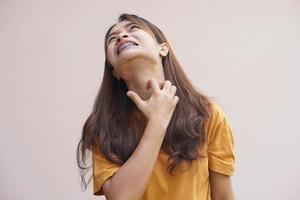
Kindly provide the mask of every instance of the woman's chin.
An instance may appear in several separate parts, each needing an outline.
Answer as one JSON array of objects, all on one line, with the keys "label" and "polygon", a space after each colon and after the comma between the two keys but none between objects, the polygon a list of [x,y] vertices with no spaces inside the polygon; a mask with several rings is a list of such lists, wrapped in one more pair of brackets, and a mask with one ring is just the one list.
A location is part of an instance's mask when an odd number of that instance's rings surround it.
[{"label": "woman's chin", "polygon": [[148,63],[152,63],[153,64],[155,60],[155,58],[153,58],[153,55],[146,54],[145,52],[138,51],[134,51],[133,48],[131,51],[123,52],[124,53],[119,56],[119,63],[118,65],[130,64],[131,65],[144,65]]}]

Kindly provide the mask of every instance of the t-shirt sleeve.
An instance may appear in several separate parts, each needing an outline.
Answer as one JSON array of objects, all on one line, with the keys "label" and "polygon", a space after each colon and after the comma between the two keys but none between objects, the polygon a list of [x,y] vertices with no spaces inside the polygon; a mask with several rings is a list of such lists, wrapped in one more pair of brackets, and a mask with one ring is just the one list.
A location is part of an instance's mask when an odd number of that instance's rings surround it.
[{"label": "t-shirt sleeve", "polygon": [[235,168],[234,140],[232,131],[229,125],[227,117],[218,104],[212,101],[212,117],[208,120],[207,129],[207,146],[208,164],[208,168],[212,171],[231,176],[233,175]]},{"label": "t-shirt sleeve", "polygon": [[102,188],[103,183],[110,177],[114,175],[118,170],[120,167],[120,166],[113,163],[106,159],[104,156],[97,148],[93,147],[92,156],[93,176],[93,194],[97,196],[104,195]]}]

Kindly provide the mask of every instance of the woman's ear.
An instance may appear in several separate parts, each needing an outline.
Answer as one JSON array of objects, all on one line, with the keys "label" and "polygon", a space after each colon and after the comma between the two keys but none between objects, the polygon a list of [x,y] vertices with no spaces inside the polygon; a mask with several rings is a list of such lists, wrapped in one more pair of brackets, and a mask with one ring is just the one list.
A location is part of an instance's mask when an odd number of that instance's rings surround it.
[{"label": "woman's ear", "polygon": [[167,43],[163,43],[159,46],[161,46],[160,55],[164,57],[168,54],[169,50],[169,45]]},{"label": "woman's ear", "polygon": [[113,76],[117,79],[120,80],[120,77],[117,73],[113,67],[112,72]]}]

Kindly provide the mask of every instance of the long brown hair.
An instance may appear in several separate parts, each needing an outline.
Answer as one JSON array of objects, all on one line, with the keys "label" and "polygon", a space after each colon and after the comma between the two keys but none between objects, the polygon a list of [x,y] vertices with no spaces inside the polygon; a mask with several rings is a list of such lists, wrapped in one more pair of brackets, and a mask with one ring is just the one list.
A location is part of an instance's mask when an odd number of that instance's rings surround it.
[{"label": "long brown hair", "polygon": [[[133,113],[137,108],[133,101],[125,94],[128,90],[126,84],[122,79],[118,80],[112,74],[112,66],[105,57],[104,73],[101,85],[94,103],[92,112],[87,119],[83,127],[81,139],[77,147],[77,161],[80,171],[82,182],[86,188],[91,179],[86,183],[85,178],[85,174],[91,166],[86,167],[87,152],[90,153],[95,147],[110,161],[121,166],[129,158],[136,148],[142,136],[146,124],[139,122]],[[168,55],[162,58],[163,68],[166,80],[170,80],[177,88],[176,95],[180,98],[168,127],[161,148],[169,155],[168,166],[168,170],[171,175],[174,169],[183,161],[187,161],[190,163],[203,156],[199,153],[199,149],[204,146],[206,140],[205,127],[204,125],[207,118],[210,114],[210,104],[209,97],[205,95],[196,88],[187,77],[180,64],[177,60],[170,46]],[[160,43],[164,42],[169,43],[160,29],[145,19],[136,15],[128,14],[121,14],[118,19],[118,22],[125,21],[130,21],[138,25],[144,30],[148,32]],[[105,54],[106,55],[108,35],[110,31],[116,24],[114,24],[108,30],[105,36]]]}]

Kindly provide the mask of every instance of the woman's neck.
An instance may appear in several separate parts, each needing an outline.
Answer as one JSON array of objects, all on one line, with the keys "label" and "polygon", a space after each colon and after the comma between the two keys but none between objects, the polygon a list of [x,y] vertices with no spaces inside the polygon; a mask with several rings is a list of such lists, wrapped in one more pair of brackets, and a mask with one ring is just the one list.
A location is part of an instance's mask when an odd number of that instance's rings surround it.
[{"label": "woman's neck", "polygon": [[127,86],[128,90],[132,91],[136,93],[144,100],[145,100],[149,99],[152,93],[151,91],[152,90],[147,88],[148,83],[150,79],[155,78],[161,86],[165,80],[165,77],[162,64],[158,64],[158,65],[145,66],[141,67],[136,66],[136,67],[132,66],[129,68],[127,68],[126,74],[124,78],[123,79],[125,82]]}]

